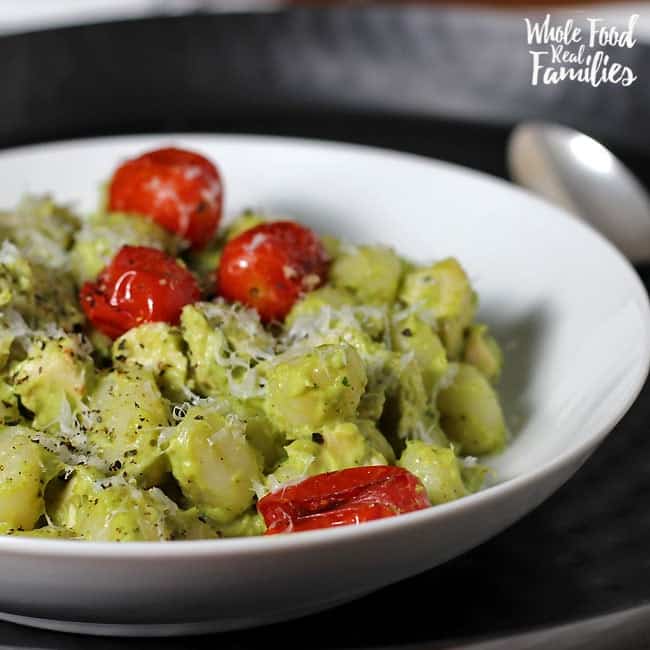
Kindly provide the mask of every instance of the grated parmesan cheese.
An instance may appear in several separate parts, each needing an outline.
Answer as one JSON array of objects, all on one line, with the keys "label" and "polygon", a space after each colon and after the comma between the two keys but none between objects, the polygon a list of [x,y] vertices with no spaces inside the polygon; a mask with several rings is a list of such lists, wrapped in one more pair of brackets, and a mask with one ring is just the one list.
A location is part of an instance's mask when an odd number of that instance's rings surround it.
[{"label": "grated parmesan cheese", "polygon": [[459,365],[456,363],[450,363],[447,368],[445,373],[440,380],[439,385],[439,390],[444,390],[450,386],[451,386],[455,379],[459,369]]},{"label": "grated parmesan cheese", "polygon": [[[228,355],[216,354],[214,361],[225,370],[229,389],[233,396],[242,399],[261,397],[265,394],[266,383],[261,375],[257,364],[274,359],[276,355],[276,340],[262,326],[257,312],[239,305],[230,305],[220,298],[211,303],[201,303],[199,306],[210,323],[223,334],[228,344]],[[238,332],[242,332],[244,336],[234,336]],[[255,362],[251,368],[251,361]]]},{"label": "grated parmesan cheese", "polygon": [[246,244],[245,248],[248,253],[252,253],[261,245],[267,240],[267,235],[263,233],[255,233],[250,243]]},{"label": "grated parmesan cheese", "polygon": [[21,254],[16,246],[9,240],[5,239],[0,247],[0,264],[7,265],[13,265],[17,263],[21,258]]}]

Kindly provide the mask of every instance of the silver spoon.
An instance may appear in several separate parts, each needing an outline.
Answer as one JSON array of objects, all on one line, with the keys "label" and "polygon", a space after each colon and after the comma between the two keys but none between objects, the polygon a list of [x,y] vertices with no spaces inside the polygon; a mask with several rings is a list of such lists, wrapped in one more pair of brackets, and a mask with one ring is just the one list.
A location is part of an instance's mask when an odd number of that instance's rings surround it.
[{"label": "silver spoon", "polygon": [[590,223],[611,241],[633,262],[650,262],[650,197],[639,181],[622,162],[600,143],[584,134],[560,125],[537,122],[526,122],[516,127],[508,140],[507,155],[510,176],[514,181],[566,209],[571,213]]}]

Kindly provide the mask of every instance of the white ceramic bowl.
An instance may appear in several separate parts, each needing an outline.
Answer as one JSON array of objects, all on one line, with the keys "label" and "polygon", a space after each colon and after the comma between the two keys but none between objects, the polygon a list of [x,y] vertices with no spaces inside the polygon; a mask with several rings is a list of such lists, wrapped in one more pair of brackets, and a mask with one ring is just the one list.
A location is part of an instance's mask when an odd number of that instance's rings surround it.
[{"label": "white ceramic bowl", "polygon": [[423,511],[353,527],[263,538],[187,542],[114,544],[0,537],[0,618],[63,630],[111,634],[174,634],[238,628],[287,619],[342,603],[440,564],[489,538],[541,503],[578,469],[631,405],[647,376],[650,355],[650,313],[647,295],[635,272],[615,249],[592,230],[549,205],[499,180],[435,161],[366,148],[270,137],[165,136],[99,139],[18,149],[0,153],[0,206],[12,206],[23,192],[51,193],[86,210],[95,205],[99,185],[121,159],[170,143],[198,150],[218,162],[226,183],[227,212],[233,214],[250,205],[286,215],[355,241],[386,243],[421,262],[453,254],[466,266],[481,298],[481,317],[492,326],[506,349],[506,366],[501,389],[515,436],[507,451],[490,462],[497,472],[497,485],[462,500]]}]

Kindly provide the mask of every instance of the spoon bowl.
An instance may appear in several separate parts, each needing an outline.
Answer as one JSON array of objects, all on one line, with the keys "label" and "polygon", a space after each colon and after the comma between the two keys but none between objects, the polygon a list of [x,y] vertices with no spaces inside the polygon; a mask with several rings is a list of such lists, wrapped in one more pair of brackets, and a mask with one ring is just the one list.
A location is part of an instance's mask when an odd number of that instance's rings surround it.
[{"label": "spoon bowl", "polygon": [[624,164],[599,142],[581,132],[555,124],[528,121],[516,127],[510,137],[507,149],[508,166],[511,178],[519,184],[563,207],[572,214],[588,222],[609,239],[633,262],[650,262],[650,197],[641,183]]}]

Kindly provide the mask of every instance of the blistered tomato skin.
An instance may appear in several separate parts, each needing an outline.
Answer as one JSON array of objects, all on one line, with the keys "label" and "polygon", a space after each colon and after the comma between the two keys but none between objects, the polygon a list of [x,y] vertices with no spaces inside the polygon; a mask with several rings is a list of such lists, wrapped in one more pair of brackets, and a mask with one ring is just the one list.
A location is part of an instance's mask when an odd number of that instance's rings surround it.
[{"label": "blistered tomato skin", "polygon": [[189,242],[194,249],[201,249],[212,239],[218,227],[222,213],[223,195],[221,177],[215,165],[199,154],[175,148],[166,148],[150,152],[122,164],[115,172],[110,183],[108,193],[108,208],[112,211],[135,213],[147,216],[163,227]]},{"label": "blistered tomato skin", "polygon": [[352,468],[317,475],[267,495],[258,502],[257,507],[267,526],[266,535],[351,525],[421,509],[431,506],[424,487],[417,477],[408,471],[394,466],[370,466]]},{"label": "blistered tomato skin", "polygon": [[145,247],[123,246],[109,265],[101,272],[95,282],[85,282],[80,291],[80,303],[87,317],[94,327],[111,338],[117,338],[130,329],[144,323],[159,322],[178,323],[183,306],[200,300],[201,294],[198,284],[192,274],[174,258],[159,250]]},{"label": "blistered tomato skin", "polygon": [[217,292],[230,302],[239,302],[256,309],[263,322],[282,321],[298,298],[305,293],[319,287],[326,281],[329,264],[329,259],[323,245],[313,231],[294,222],[282,221],[263,224],[246,231],[232,240],[225,246],[217,273]]}]

